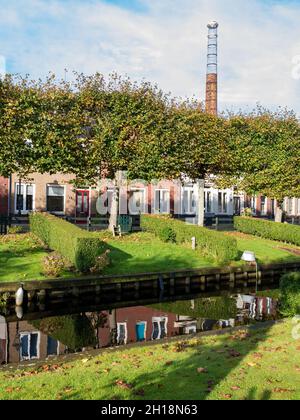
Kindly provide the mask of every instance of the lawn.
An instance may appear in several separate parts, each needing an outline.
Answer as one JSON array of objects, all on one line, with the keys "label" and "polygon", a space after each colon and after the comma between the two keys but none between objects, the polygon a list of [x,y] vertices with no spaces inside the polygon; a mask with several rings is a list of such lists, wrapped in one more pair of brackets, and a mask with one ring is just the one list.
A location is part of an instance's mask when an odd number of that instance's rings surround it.
[{"label": "lawn", "polygon": [[20,234],[16,235],[4,236],[0,237],[0,282],[23,281],[33,279],[39,280],[45,277],[41,274],[42,268],[42,260],[47,254],[45,250],[38,240],[31,234]]},{"label": "lawn", "polygon": [[[192,250],[190,245],[179,245],[168,243],[164,243],[150,233],[142,232],[122,237],[113,238],[108,232],[94,233],[101,237],[107,244],[111,251],[111,265],[105,269],[104,274],[108,275],[129,274],[170,271],[184,269],[194,269],[206,267],[212,267],[216,265],[213,261]],[[48,253],[32,234],[23,234],[0,237],[0,282],[35,280],[46,279],[42,272],[42,259]],[[227,234],[236,237],[241,256],[244,250],[254,251],[260,263],[272,263],[300,261],[300,248],[235,232]],[[64,272],[63,277],[74,277],[79,275],[71,272]],[[290,251],[299,252],[298,256]],[[234,266],[241,262],[233,262]],[[283,249],[289,248],[291,251]]]},{"label": "lawn", "polygon": [[167,341],[163,344],[141,346],[115,352],[105,351],[98,354],[81,355],[79,359],[66,361],[56,360],[48,363],[32,365],[22,370],[4,369],[0,370],[0,399],[60,399],[65,400],[85,399],[101,400],[105,399],[124,400],[206,400],[300,400],[300,341],[292,338],[292,321],[286,321],[268,328],[237,332],[220,336],[197,337],[183,341]]}]

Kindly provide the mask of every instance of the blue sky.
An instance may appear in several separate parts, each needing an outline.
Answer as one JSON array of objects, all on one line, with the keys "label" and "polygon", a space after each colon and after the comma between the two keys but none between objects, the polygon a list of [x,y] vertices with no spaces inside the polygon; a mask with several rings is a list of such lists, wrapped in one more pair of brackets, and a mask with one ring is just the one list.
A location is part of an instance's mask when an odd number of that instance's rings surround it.
[{"label": "blue sky", "polygon": [[218,20],[220,24],[219,39],[219,89],[220,109],[250,109],[258,102],[273,109],[279,106],[292,108],[300,115],[300,1],[244,0],[9,0],[0,0],[0,70],[5,58],[7,71],[15,73],[28,74],[35,78],[45,77],[50,70],[60,76],[64,76],[64,69],[82,71],[88,74],[98,71],[106,75],[114,71],[137,80],[145,79],[158,84],[165,91],[177,96],[204,98],[205,88],[207,22],[212,19]]}]

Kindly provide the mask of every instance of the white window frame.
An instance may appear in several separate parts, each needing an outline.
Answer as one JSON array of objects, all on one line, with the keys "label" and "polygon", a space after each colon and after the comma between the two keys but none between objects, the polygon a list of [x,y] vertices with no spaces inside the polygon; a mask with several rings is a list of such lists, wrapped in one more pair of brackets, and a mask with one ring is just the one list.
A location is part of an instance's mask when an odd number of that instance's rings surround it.
[{"label": "white window frame", "polygon": [[22,215],[26,215],[30,213],[31,210],[23,210],[26,208],[27,188],[29,186],[33,187],[33,198],[32,211],[36,210],[35,209],[36,185],[35,187],[35,184],[30,184],[15,182],[15,186],[14,203],[14,210],[16,215],[19,214],[19,210],[17,210],[17,203],[18,189],[20,184],[22,189],[23,187],[23,209],[21,212]]},{"label": "white window frame", "polygon": [[[154,206],[155,214],[170,214],[171,204],[171,194],[170,189],[164,188],[159,188],[154,190]],[[158,209],[157,194],[158,192],[162,193],[163,192],[167,192],[169,196],[168,205],[168,211],[164,212],[162,212],[159,210]],[[160,194],[159,206],[160,208],[161,200],[161,196]]]},{"label": "white window frame", "polygon": [[[185,186],[182,188],[181,199],[181,211],[182,215],[195,215],[197,211],[197,200],[195,188],[191,186]],[[184,200],[184,196],[187,191],[188,195],[188,211],[185,211]],[[195,202],[195,208],[192,207],[192,203],[193,199]]]},{"label": "white window frame", "polygon": [[[217,214],[220,215],[225,215],[229,214],[229,195],[228,191],[222,190],[218,190],[217,197],[217,208],[218,210]],[[221,209],[220,211],[219,202],[219,194],[223,195],[222,196],[221,201]],[[225,202],[224,197],[226,194],[226,212],[224,206]]]},{"label": "white window frame", "polygon": [[120,322],[122,323],[117,323],[117,342],[119,345],[120,337],[120,327],[123,326],[125,327],[125,336],[124,345],[126,345],[128,341],[128,332],[127,323],[125,322]]},{"label": "white window frame", "polygon": [[[213,212],[213,190],[211,189],[205,189],[204,196],[204,203],[205,213],[210,214],[214,213]],[[210,198],[210,211],[208,211],[207,206],[206,206],[208,202],[208,195]]]},{"label": "white window frame", "polygon": [[[144,197],[144,199],[143,208],[141,214],[145,214],[147,213],[146,208],[147,210],[147,199],[146,188],[132,187],[131,187],[129,191],[129,193],[139,192],[143,192],[142,193]],[[131,212],[129,207],[129,211],[130,215],[139,215],[140,213]]]},{"label": "white window frame", "polygon": [[[266,216],[268,213],[268,198],[266,196],[261,196],[261,216]],[[262,198],[264,197],[265,200],[264,205],[263,207],[263,205]]]},{"label": "white window frame", "polygon": [[254,216],[255,215],[257,214],[257,196],[252,196],[250,199],[250,207]]},{"label": "white window frame", "polygon": [[[167,338],[168,330],[168,317],[153,317],[152,320],[152,332],[151,339],[154,340],[160,340],[161,338],[162,333],[160,324],[163,320],[165,323],[165,333]],[[157,338],[154,338],[154,323],[158,323],[159,333]]]},{"label": "white window frame", "polygon": [[[47,212],[56,215],[65,215],[66,211],[66,185],[63,185],[50,183],[46,185],[46,208]],[[48,207],[48,188],[50,187],[57,187],[64,188],[64,198],[63,202],[64,206],[64,210],[59,212],[50,212],[47,207]]]},{"label": "white window frame", "polygon": [[27,357],[23,357],[22,354],[22,346],[20,346],[20,352],[19,350],[20,355],[20,359],[21,361],[32,360],[36,360],[40,359],[40,349],[41,333],[38,331],[33,331],[29,332],[21,332],[19,337],[21,342],[22,337],[27,336],[29,336],[28,341],[28,353],[30,353],[30,336],[34,334],[38,336],[37,343],[37,356],[33,357],[30,356],[30,355]]}]

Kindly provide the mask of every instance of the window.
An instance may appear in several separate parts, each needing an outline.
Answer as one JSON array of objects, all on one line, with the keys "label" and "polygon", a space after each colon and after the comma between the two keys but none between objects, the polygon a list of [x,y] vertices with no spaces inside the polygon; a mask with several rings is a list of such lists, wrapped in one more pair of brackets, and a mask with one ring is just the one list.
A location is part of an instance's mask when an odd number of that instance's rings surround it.
[{"label": "window", "polygon": [[130,215],[138,215],[144,213],[145,213],[145,208],[146,202],[145,195],[145,189],[141,189],[135,188],[137,189],[132,189],[129,193],[129,211]]},{"label": "window", "polygon": [[165,214],[169,214],[170,212],[170,192],[169,190],[165,190],[161,189],[163,190],[156,190],[155,193],[155,211],[156,213]]},{"label": "window", "polygon": [[25,360],[38,359],[39,357],[39,349],[40,335],[37,331],[33,333],[21,333],[20,336],[20,344],[21,342],[20,351],[20,355],[21,361]]},{"label": "window", "polygon": [[253,196],[251,198],[251,204],[250,202],[252,213],[255,214],[256,214],[256,198],[257,197]]},{"label": "window", "polygon": [[117,344],[119,345],[123,345],[127,344],[127,324],[125,323],[118,323],[117,326]]},{"label": "window", "polygon": [[261,199],[261,215],[266,215],[267,213],[267,200],[265,196],[262,196]]},{"label": "window", "polygon": [[157,340],[165,338],[167,335],[167,325],[168,319],[163,317],[161,318],[153,318],[152,321],[152,340]]},{"label": "window", "polygon": [[211,213],[212,211],[212,193],[210,191],[206,191],[205,194],[205,212],[207,213]]},{"label": "window", "polygon": [[218,195],[218,211],[220,214],[224,214],[227,213],[228,206],[227,205],[227,193],[225,192],[219,192]]},{"label": "window", "polygon": [[291,198],[288,198],[286,201],[286,210],[288,214],[289,215],[293,215],[293,201],[295,201]]},{"label": "window", "polygon": [[65,189],[63,186],[47,186],[47,210],[48,212],[59,213],[64,213]]},{"label": "window", "polygon": [[59,342],[55,339],[51,338],[53,337],[48,336],[47,339],[47,356],[54,356],[59,354]]},{"label": "window", "polygon": [[182,211],[184,215],[194,215],[196,212],[197,211],[196,206],[196,199],[194,190],[191,188],[184,188],[183,191],[183,196]]},{"label": "window", "polygon": [[15,186],[16,195],[15,200],[15,212],[18,213],[20,212],[24,214],[34,210],[34,187],[33,185],[29,185],[16,183]]}]

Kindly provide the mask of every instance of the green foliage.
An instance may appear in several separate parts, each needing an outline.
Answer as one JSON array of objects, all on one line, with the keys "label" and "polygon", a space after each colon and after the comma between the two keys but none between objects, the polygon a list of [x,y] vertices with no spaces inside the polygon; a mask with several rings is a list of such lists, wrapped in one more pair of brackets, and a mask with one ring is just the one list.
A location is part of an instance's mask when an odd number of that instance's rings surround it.
[{"label": "green foliage", "polygon": [[176,235],[176,242],[180,244],[183,243],[187,243],[191,244],[192,238],[196,237],[197,249],[203,255],[214,259],[220,263],[224,263],[236,259],[238,254],[237,243],[234,238],[224,235],[223,233],[212,231],[208,229],[192,225],[189,225],[169,217],[155,216],[141,215],[141,228],[155,234],[156,236],[161,237],[162,233],[167,228],[171,229]]},{"label": "green foliage", "polygon": [[169,243],[167,242],[176,243],[176,234],[172,228],[170,227],[166,227],[159,231],[159,238],[162,242]]},{"label": "green foliage", "polygon": [[261,237],[262,238],[274,240],[288,243],[300,246],[300,227],[295,225],[277,223],[270,221],[246,217],[234,217],[234,225],[235,229],[241,232]]},{"label": "green foliage", "polygon": [[18,234],[23,233],[23,227],[21,226],[12,226],[8,228],[8,234],[10,235],[14,235]]},{"label": "green foliage", "polygon": [[54,216],[44,213],[34,213],[30,215],[30,225],[31,231],[43,241],[50,249],[58,252],[70,261],[79,271],[86,272],[94,266],[97,258],[105,251],[105,245],[101,240],[92,234],[84,231],[78,227]]},{"label": "green foliage", "polygon": [[285,197],[298,197],[300,193],[300,155],[298,151],[300,147],[300,127],[299,120],[295,114],[284,109],[280,109],[274,112],[258,107],[255,111],[247,115],[230,115],[227,126],[228,153],[226,157],[227,165],[227,174],[231,179],[227,180],[227,185],[238,185],[239,189],[250,194],[260,193],[271,198],[277,199],[280,206]]},{"label": "green foliage", "polygon": [[90,321],[86,315],[69,315],[65,316],[48,318],[32,322],[35,328],[57,340],[70,349],[70,350],[75,351],[84,347],[92,347],[96,345],[96,337]]},{"label": "green foliage", "polygon": [[288,317],[292,317],[300,315],[300,273],[290,273],[292,274],[287,274],[282,277],[280,284],[280,290],[281,294],[280,299],[280,310],[283,315]]}]

